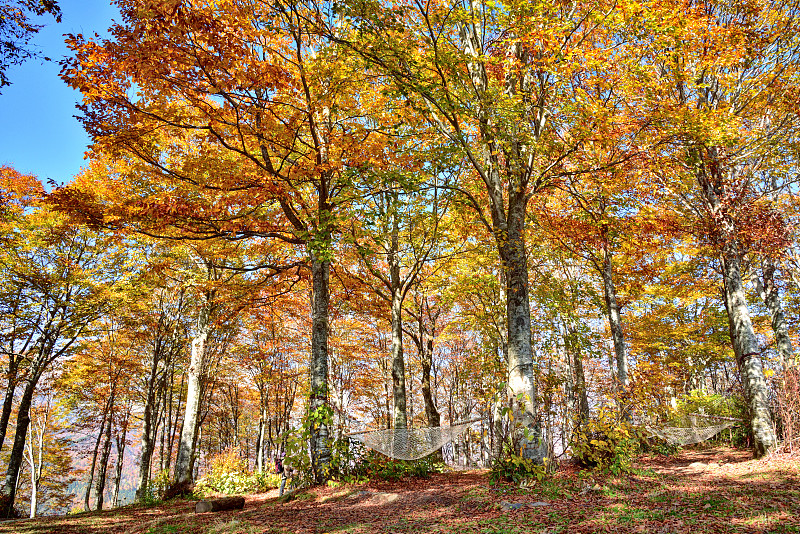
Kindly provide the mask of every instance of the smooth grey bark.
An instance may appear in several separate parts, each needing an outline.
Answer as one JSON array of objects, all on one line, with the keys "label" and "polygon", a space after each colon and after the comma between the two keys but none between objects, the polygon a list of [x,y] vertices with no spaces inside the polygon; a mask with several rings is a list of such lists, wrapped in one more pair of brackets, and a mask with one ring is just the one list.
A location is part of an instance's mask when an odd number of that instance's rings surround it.
[{"label": "smooth grey bark", "polygon": [[690,147],[687,152],[689,160],[694,166],[695,176],[707,215],[713,222],[713,238],[719,248],[722,268],[724,301],[728,317],[732,343],[740,374],[746,402],[749,408],[750,428],[753,438],[754,455],[761,458],[777,445],[768,399],[768,392],[761,359],[760,347],[755,334],[742,282],[742,259],[744,254],[738,233],[737,223],[730,213],[730,209],[723,200],[728,194],[728,181],[736,179],[738,169],[725,170],[716,147]]},{"label": "smooth grey bark", "polygon": [[[423,342],[422,364],[422,384],[421,386],[426,418],[427,423],[429,427],[439,427],[441,423],[441,417],[433,398],[431,383],[432,355],[433,351],[433,340],[432,336],[428,336]],[[433,454],[433,461],[443,462],[442,450],[440,446]]]},{"label": "smooth grey bark", "polygon": [[407,396],[405,374],[405,367],[402,338],[402,324],[403,294],[400,276],[400,264],[398,255],[399,237],[397,217],[395,212],[393,219],[392,243],[389,256],[391,292],[391,343],[393,399],[393,418],[394,428],[401,429],[407,428]]},{"label": "smooth grey bark", "polygon": [[[177,437],[179,437],[182,430],[182,420],[179,416],[183,400],[183,394],[185,378],[185,374],[181,374],[181,381],[179,386],[177,404],[174,409],[173,414],[173,427],[171,427],[169,435],[168,452],[168,460],[167,465],[171,465],[172,451]],[[174,361],[173,363],[173,375],[174,373]]]},{"label": "smooth grey bark", "polygon": [[[480,156],[464,144],[469,159],[484,182],[490,201],[491,230],[494,235],[506,282],[506,306],[508,357],[508,379],[509,399],[516,421],[525,433],[517,436],[525,456],[541,460],[540,443],[540,427],[537,415],[537,391],[535,382],[532,349],[527,260],[524,234],[528,195],[529,176],[532,171],[526,152],[532,149],[510,132],[506,132],[512,142],[505,161],[501,161],[500,154],[506,150],[492,124],[489,112],[488,80],[481,37],[477,25],[481,19],[480,7],[473,6],[472,19],[461,25],[460,34],[462,49],[468,58],[467,67],[476,96],[475,111],[480,137]],[[531,94],[530,87],[532,80],[518,72],[508,72],[505,81],[505,93],[510,96]],[[534,120],[532,139],[538,138],[544,128],[546,116],[542,111]],[[524,60],[527,53],[518,42],[507,50],[509,57]],[[480,205],[473,201],[477,210],[481,213]]]},{"label": "smooth grey bark", "polygon": [[532,353],[527,261],[523,234],[524,230],[525,204],[520,198],[518,202],[509,202],[509,217],[504,225],[498,225],[504,230],[495,233],[501,258],[506,275],[506,281],[508,340],[508,377],[509,395],[512,408],[523,428],[534,434],[520,438],[526,455],[534,459],[541,459],[539,425],[537,417],[537,392],[534,378]]},{"label": "smooth grey bark", "polygon": [[108,463],[110,455],[112,443],[112,430],[114,403],[116,394],[115,389],[113,386],[110,393],[109,406],[109,411],[105,427],[105,433],[100,460],[99,470],[95,486],[96,504],[95,509],[99,511],[103,509],[104,495]]},{"label": "smooth grey bark", "polygon": [[567,355],[573,375],[574,384],[573,386],[578,408],[579,420],[581,424],[586,423],[589,418],[589,409],[588,398],[586,388],[586,382],[581,352],[578,342],[578,333],[574,324],[567,324],[567,332],[564,341]]},{"label": "smooth grey bark", "polygon": [[740,373],[746,401],[749,409],[750,427],[754,439],[753,448],[756,457],[762,457],[777,446],[777,438],[774,431],[768,398],[768,390],[763,370],[759,345],[753,327],[741,278],[741,259],[736,248],[730,243],[722,260],[725,298],[732,335],[732,341]]},{"label": "smooth grey bark", "polygon": [[[377,287],[373,285],[373,290],[378,296],[389,304],[391,321],[391,369],[393,410],[391,415],[392,427],[400,429],[407,428],[409,419],[410,395],[407,386],[403,342],[403,324],[404,302],[410,288],[417,283],[422,268],[428,262],[435,245],[441,213],[438,188],[434,186],[434,197],[428,205],[433,222],[432,227],[429,231],[422,230],[422,238],[416,243],[411,239],[404,243],[415,251],[411,254],[401,252],[400,231],[400,211],[401,207],[400,194],[397,189],[376,196],[376,206],[381,216],[382,231],[375,241],[386,256],[388,267],[388,275],[371,262],[359,246],[358,250],[364,265],[371,275],[381,283]],[[403,273],[403,263],[408,265]],[[419,344],[419,340],[415,338],[415,343]],[[391,184],[396,188],[398,184]],[[416,317],[418,321],[423,319]]]},{"label": "smooth grey bark", "polygon": [[[421,393],[423,401],[426,420],[429,427],[439,427],[441,423],[441,416],[435,403],[431,381],[433,366],[433,358],[435,323],[438,313],[431,314],[427,304],[427,300],[424,296],[421,303],[419,301],[418,311],[410,313],[417,320],[417,331],[409,334],[416,345],[421,365]],[[433,453],[435,461],[443,461],[441,447]],[[433,322],[429,328],[425,323],[426,314]]]},{"label": "smooth grey bark", "polygon": [[614,282],[613,274],[612,255],[606,248],[604,254],[601,273],[603,282],[606,312],[610,327],[614,348],[616,368],[616,378],[619,385],[625,387],[628,383],[628,367],[624,341],[622,322],[621,316],[617,300],[616,288]]},{"label": "smooth grey bark", "polygon": [[264,471],[265,460],[264,456],[266,429],[266,423],[263,409],[261,409],[260,413],[256,443],[256,468],[258,473],[262,474]]},{"label": "smooth grey bark", "polygon": [[86,487],[84,491],[84,511],[90,511],[90,500],[96,467],[98,454],[103,435],[103,431],[109,414],[109,402],[107,399],[103,409],[103,411],[98,434],[93,448],[91,464],[86,476]]},{"label": "smooth grey bark", "polygon": [[148,383],[148,390],[146,397],[143,414],[143,422],[141,442],[141,452],[139,468],[137,479],[137,489],[135,495],[136,502],[142,502],[146,500],[149,495],[149,481],[150,477],[152,456],[154,448],[153,431],[153,426],[154,396],[152,391],[153,385]]},{"label": "smooth grey bark", "polygon": [[194,449],[196,441],[196,433],[201,406],[201,383],[205,370],[205,363],[206,347],[211,326],[210,317],[211,309],[209,296],[199,313],[196,325],[196,331],[191,343],[190,365],[187,371],[187,391],[182,429],[178,445],[178,450],[175,465],[175,482],[179,484],[192,481]]},{"label": "smooth grey bark", "polygon": [[[310,412],[318,415],[328,408],[328,374],[329,288],[330,262],[311,249],[312,285],[312,329],[310,371]],[[321,482],[327,479],[331,456],[327,418],[319,416],[311,426],[311,438],[310,442],[312,470],[315,481]]]},{"label": "smooth grey bark", "polygon": [[421,389],[424,403],[426,418],[428,426],[435,427],[440,426],[440,414],[435,404],[433,397],[431,383],[431,373],[433,365],[433,336],[427,332],[421,332],[422,342],[422,350],[420,354],[422,371]]},{"label": "smooth grey bark", "polygon": [[117,508],[119,505],[119,496],[124,464],[124,456],[126,445],[126,440],[128,425],[130,414],[130,407],[128,407],[125,414],[124,420],[121,422],[120,427],[115,438],[117,454],[115,469],[114,482],[112,496],[112,508]]},{"label": "smooth grey bark", "polygon": [[[160,392],[164,386],[166,371],[169,367],[169,363],[177,343],[178,333],[177,327],[173,326],[173,330],[169,337],[162,330],[156,337],[145,390],[145,401],[143,413],[140,462],[137,478],[137,487],[135,498],[138,503],[148,499],[152,458],[155,446],[158,423]],[[163,315],[159,325],[159,329],[165,328]]]},{"label": "smooth grey bark", "polygon": [[775,279],[776,266],[771,258],[765,257],[762,261],[762,280],[755,276],[753,277],[757,290],[769,313],[776,343],[776,347],[783,370],[797,365],[786,320]]},{"label": "smooth grey bark", "polygon": [[5,437],[13,406],[14,397],[16,390],[18,378],[17,377],[19,362],[19,358],[12,354],[9,357],[9,364],[7,374],[7,385],[1,414],[0,415],[0,450],[1,452]]},{"label": "smooth grey bark", "polygon": [[30,420],[30,412],[34,391],[44,369],[35,366],[25,381],[25,387],[19,404],[15,436],[8,463],[3,494],[4,501],[1,517],[11,518],[12,514],[20,472]]},{"label": "smooth grey bark", "polygon": [[[31,494],[30,499],[30,518],[36,518],[38,507],[38,493],[42,472],[44,457],[44,440],[49,418],[49,405],[48,412],[44,416],[44,420],[40,421],[38,435],[36,441],[32,431],[30,431],[30,436],[26,444],[28,458],[27,458],[30,469]],[[35,426],[31,425],[29,430]]]}]

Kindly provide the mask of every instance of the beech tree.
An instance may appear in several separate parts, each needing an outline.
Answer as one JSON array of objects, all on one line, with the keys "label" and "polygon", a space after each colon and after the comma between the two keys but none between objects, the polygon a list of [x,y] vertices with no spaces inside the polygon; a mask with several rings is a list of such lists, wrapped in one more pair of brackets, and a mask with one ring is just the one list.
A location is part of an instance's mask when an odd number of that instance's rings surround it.
[{"label": "beech tree", "polygon": [[750,251],[784,239],[783,221],[771,206],[757,200],[754,185],[767,167],[778,162],[782,149],[791,140],[798,127],[797,104],[799,63],[797,52],[798,12],[797,3],[763,2],[748,4],[700,2],[684,11],[680,30],[669,23],[676,15],[666,15],[673,5],[653,6],[651,17],[665,21],[644,50],[657,69],[640,73],[644,99],[653,115],[654,134],[675,148],[670,160],[661,160],[662,169],[676,174],[664,177],[671,183],[671,189],[683,198],[687,219],[696,226],[690,229],[702,243],[713,247],[719,258],[723,300],[730,326],[730,335],[742,379],[756,456],[766,455],[777,443],[770,414],[760,349],[743,286],[744,259]]},{"label": "beech tree", "polygon": [[[406,2],[401,0],[387,5],[347,3],[342,8],[354,32],[340,39],[364,57],[396,86],[396,91],[437,130],[442,139],[458,149],[471,166],[473,179],[457,187],[495,241],[496,250],[503,267],[506,299],[509,393],[523,428],[535,429],[537,417],[525,233],[529,202],[535,195],[544,193],[558,176],[583,170],[570,165],[567,159],[595,136],[601,137],[607,123],[602,99],[597,99],[587,87],[605,84],[625,67],[624,47],[614,41],[626,10],[615,4],[548,3],[518,4],[511,2]],[[528,454],[537,455],[535,443]]]},{"label": "beech tree", "polygon": [[447,254],[446,223],[450,201],[446,194],[448,189],[438,182],[439,176],[431,178],[429,186],[422,186],[419,191],[402,192],[398,181],[387,185],[387,190],[365,198],[358,206],[362,214],[366,215],[365,224],[354,221],[351,225],[353,244],[367,276],[352,273],[360,282],[368,286],[383,300],[389,304],[392,341],[391,345],[393,414],[392,421],[394,428],[406,428],[408,423],[406,395],[406,365],[403,348],[403,332],[404,302],[411,288],[418,284],[425,270],[431,263]]},{"label": "beech tree", "polygon": [[[309,18],[334,25],[331,5],[226,1],[186,5],[128,1],[120,3],[123,21],[112,29],[115,39],[96,42],[72,35],[70,42],[76,56],[65,63],[64,79],[84,93],[83,120],[94,141],[95,152],[124,153],[147,166],[159,179],[181,184],[181,188],[160,195],[139,214],[152,208],[181,221],[187,237],[220,236],[233,239],[254,236],[280,240],[303,247],[312,276],[312,337],[310,402],[314,412],[327,406],[327,350],[330,266],[333,256],[333,239],[340,207],[351,200],[352,169],[377,162],[386,140],[364,117],[366,107],[381,110],[386,99],[370,91],[362,75],[356,75],[355,59],[339,53],[307,23]],[[312,431],[314,476],[324,478],[330,455],[325,417]],[[155,143],[180,157],[163,158],[153,147]],[[130,90],[134,83],[139,90],[136,96]]]},{"label": "beech tree", "polygon": [[23,456],[30,417],[29,412],[39,380],[54,361],[70,353],[77,340],[86,334],[93,320],[103,314],[109,302],[110,290],[119,280],[123,255],[113,247],[85,228],[69,224],[64,218],[45,209],[39,209],[26,214],[12,234],[13,242],[4,247],[0,258],[2,286],[11,293],[19,296],[19,304],[3,314],[4,330],[11,324],[21,339],[30,339],[25,357],[26,372],[22,395],[18,406],[15,436],[6,473],[6,482],[3,492],[2,515],[7,518],[11,512],[16,494],[16,483]]}]

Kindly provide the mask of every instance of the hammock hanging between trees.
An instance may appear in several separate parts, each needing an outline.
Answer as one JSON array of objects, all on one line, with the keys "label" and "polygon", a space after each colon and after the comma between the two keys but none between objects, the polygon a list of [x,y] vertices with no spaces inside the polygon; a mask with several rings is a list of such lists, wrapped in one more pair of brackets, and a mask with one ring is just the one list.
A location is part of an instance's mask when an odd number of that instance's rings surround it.
[{"label": "hammock hanging between trees", "polygon": [[[737,419],[699,414],[690,414],[677,421],[671,421],[671,426],[663,426],[658,428],[645,425],[645,430],[653,436],[660,438],[674,445],[683,446],[702,442],[714,436],[720,432],[735,425],[741,421]],[[698,425],[698,420],[705,420],[713,424]]]},{"label": "hammock hanging between trees", "polygon": [[389,429],[351,433],[348,436],[381,453],[391,458],[402,460],[416,460],[429,455],[462,434],[470,424],[481,419],[475,419],[449,426],[439,427],[413,427],[405,429]]}]

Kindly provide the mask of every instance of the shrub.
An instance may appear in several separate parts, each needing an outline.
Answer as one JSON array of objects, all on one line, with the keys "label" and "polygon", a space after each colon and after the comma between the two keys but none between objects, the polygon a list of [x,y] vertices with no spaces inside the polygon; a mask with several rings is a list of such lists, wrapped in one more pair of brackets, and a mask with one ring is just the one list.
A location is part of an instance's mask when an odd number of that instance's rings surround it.
[{"label": "shrub", "polygon": [[391,459],[373,452],[365,455],[353,471],[353,475],[368,479],[395,480],[410,477],[419,477],[424,478],[433,473],[442,472],[445,468],[443,463],[435,461],[430,457],[409,461]]},{"label": "shrub", "polygon": [[169,471],[165,469],[157,472],[153,478],[149,483],[147,487],[147,493],[142,500],[142,504],[151,505],[159,504],[163,499],[166,491],[170,485]]},{"label": "shrub", "polygon": [[645,436],[640,440],[639,447],[641,452],[657,454],[665,456],[670,456],[675,454],[682,448],[679,446],[671,443],[659,437],[651,436]]},{"label": "shrub", "polygon": [[[672,423],[676,426],[686,426],[688,414],[695,414],[699,413],[707,415],[730,417],[745,420],[747,419],[748,407],[741,392],[725,396],[717,394],[709,394],[695,390],[678,400],[676,410],[670,416],[668,423]],[[745,425],[737,425],[731,428],[730,433],[732,446],[741,447],[749,447],[749,428]],[[707,441],[727,441],[728,432],[723,432]]]},{"label": "shrub", "polygon": [[335,480],[346,483],[356,483],[364,481],[367,477],[366,472],[367,455],[371,454],[367,448],[359,441],[345,437],[334,441],[332,445],[331,476]]},{"label": "shrub", "polygon": [[712,415],[730,417],[739,417],[744,407],[741,401],[732,396],[725,396],[718,394],[708,394],[695,390],[678,400],[675,416],[682,416],[690,414],[703,413],[708,415]]},{"label": "shrub", "polygon": [[547,475],[547,458],[545,458],[543,464],[538,463],[531,459],[526,458],[516,454],[510,453],[502,455],[493,462],[491,470],[490,479],[493,484],[503,481],[518,484],[533,481],[542,481]]},{"label": "shrub", "polygon": [[202,498],[214,493],[220,493],[230,495],[266,491],[279,485],[280,481],[280,475],[263,473],[249,473],[247,461],[240,457],[238,448],[232,447],[210,458],[210,471],[195,483],[194,494]]},{"label": "shrub", "polygon": [[575,432],[571,445],[571,454],[582,467],[607,470],[614,474],[618,474],[630,471],[633,457],[638,451],[640,441],[645,438],[615,410],[603,407],[597,414]]}]

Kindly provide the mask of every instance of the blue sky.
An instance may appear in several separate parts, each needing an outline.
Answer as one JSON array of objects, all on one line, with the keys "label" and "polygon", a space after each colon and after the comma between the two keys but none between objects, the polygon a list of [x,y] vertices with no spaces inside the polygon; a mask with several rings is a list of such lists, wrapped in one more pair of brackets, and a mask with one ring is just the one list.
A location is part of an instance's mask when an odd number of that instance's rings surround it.
[{"label": "blue sky", "polygon": [[43,55],[52,58],[52,63],[35,59],[11,68],[7,73],[12,85],[3,88],[0,94],[0,164],[11,165],[21,172],[35,175],[43,182],[50,178],[59,183],[68,183],[86,162],[83,158],[90,140],[74,116],[77,112],[75,105],[80,99],[80,93],[71,89],[57,76],[60,70],[57,62],[68,54],[63,35],[67,33],[81,33],[87,37],[96,33],[106,36],[113,19],[119,20],[119,13],[109,0],[58,0],[63,14],[62,23],[56,23],[52,17],[42,17],[41,22],[47,25],[33,38],[33,43]]}]

